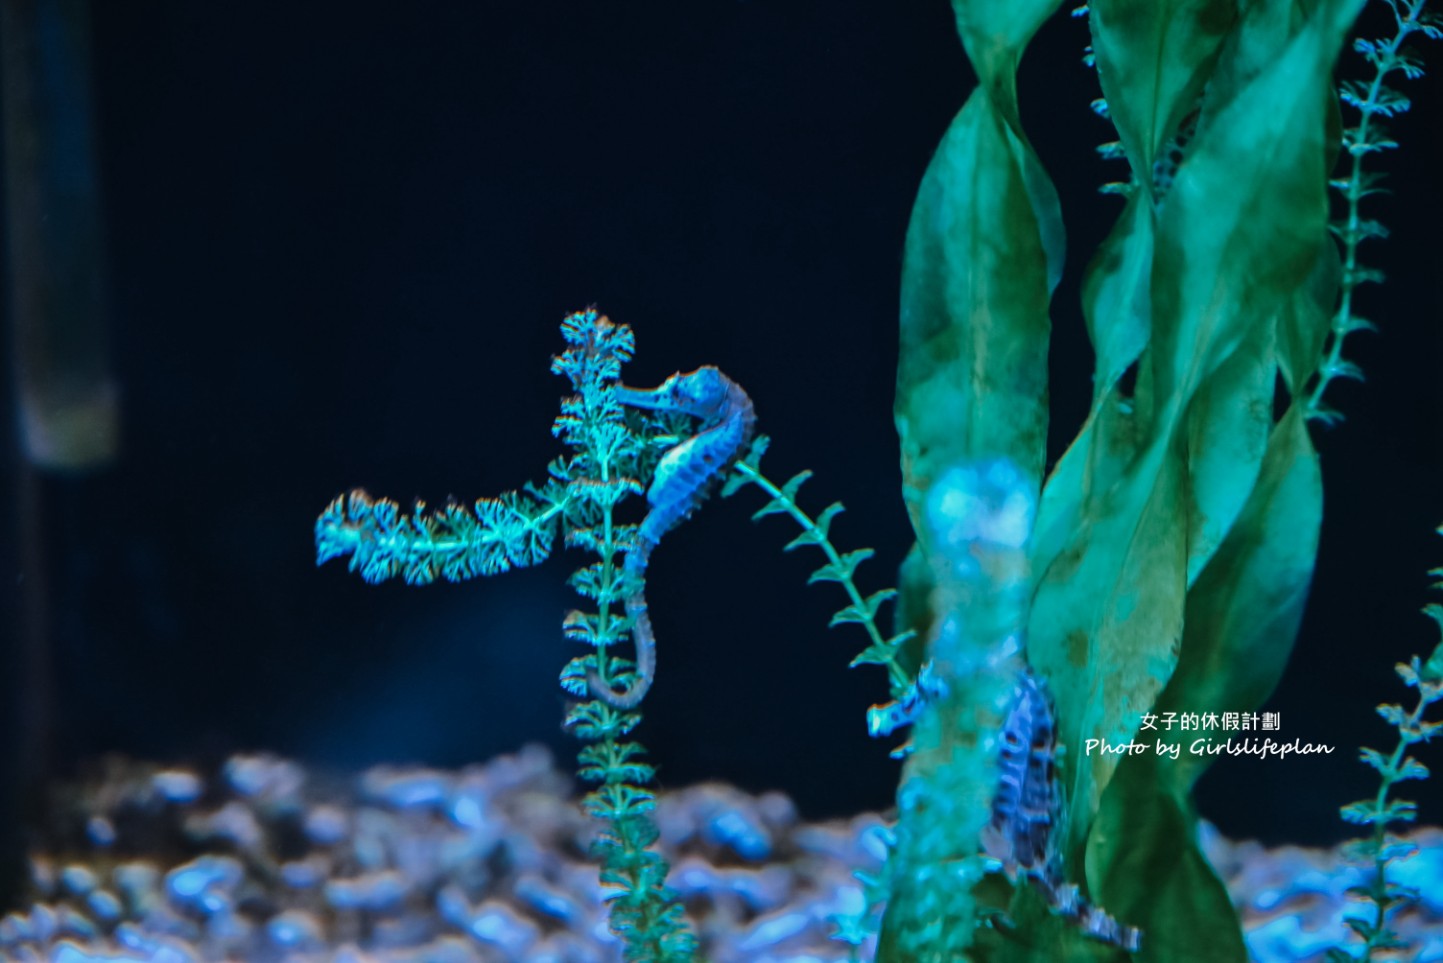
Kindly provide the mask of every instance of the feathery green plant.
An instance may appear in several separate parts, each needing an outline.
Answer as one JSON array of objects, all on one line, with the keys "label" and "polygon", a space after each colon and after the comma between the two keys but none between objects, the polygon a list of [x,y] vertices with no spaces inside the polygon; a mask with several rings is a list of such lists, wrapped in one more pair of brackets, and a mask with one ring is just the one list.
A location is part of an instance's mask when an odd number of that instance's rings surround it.
[{"label": "feathery green plant", "polygon": [[643,490],[640,480],[645,460],[644,438],[629,428],[614,389],[623,363],[631,358],[635,343],[628,327],[615,326],[592,310],[571,316],[562,330],[571,347],[553,362],[552,371],[567,376],[577,394],[565,399],[553,431],[576,452],[570,459],[552,466],[552,476],[564,479],[579,508],[567,531],[567,544],[593,553],[599,560],[574,572],[569,584],[594,605],[594,611],[572,611],[564,620],[567,637],[591,646],[593,651],[572,660],[561,675],[562,687],[582,700],[571,709],[565,722],[586,744],[578,755],[580,778],[599,785],[584,798],[584,810],[607,825],[596,845],[603,864],[601,883],[611,887],[611,928],[627,942],[626,959],[659,963],[690,960],[695,943],[674,893],[665,886],[668,863],[651,848],[658,835],[652,816],[655,795],[645,787],[655,776],[640,744],[627,738],[640,721],[640,714],[591,697],[587,678],[594,673],[605,686],[629,685],[636,666],[608,654],[623,641],[630,624],[622,609],[623,600],[640,588],[626,585],[618,560],[635,534],[635,526],[618,524],[613,512],[622,500]]},{"label": "feathery green plant", "polygon": [[[1334,947],[1328,954],[1329,963],[1368,963],[1374,959],[1374,952],[1409,948],[1389,925],[1393,914],[1418,900],[1418,892],[1390,881],[1388,871],[1391,863],[1409,858],[1417,853],[1417,845],[1393,837],[1388,828],[1395,823],[1412,823],[1417,809],[1411,801],[1389,798],[1395,784],[1408,780],[1428,778],[1429,769],[1407,753],[1418,743],[1426,742],[1443,731],[1443,722],[1423,718],[1431,705],[1443,701],[1443,605],[1432,603],[1423,609],[1440,630],[1440,640],[1425,663],[1415,654],[1407,664],[1399,663],[1395,668],[1405,685],[1418,691],[1417,702],[1410,711],[1397,704],[1381,704],[1377,709],[1380,716],[1398,731],[1398,741],[1390,755],[1368,747],[1360,750],[1360,760],[1380,774],[1380,786],[1374,798],[1357,801],[1340,808],[1341,815],[1348,823],[1371,827],[1371,835],[1348,844],[1349,857],[1368,866],[1368,884],[1350,888],[1350,893],[1372,904],[1372,916],[1347,916],[1344,921],[1364,943],[1356,952]],[[1443,576],[1443,567],[1429,572],[1434,577]],[[1433,589],[1443,588],[1443,582],[1434,582]]]},{"label": "feathery green plant", "polygon": [[1376,330],[1372,324],[1355,313],[1354,294],[1359,284],[1383,281],[1383,272],[1360,264],[1358,254],[1361,242],[1388,237],[1388,231],[1380,221],[1360,216],[1362,199],[1382,192],[1383,173],[1365,169],[1365,162],[1377,153],[1397,148],[1398,144],[1389,137],[1383,122],[1407,112],[1412,102],[1386,83],[1395,73],[1410,81],[1423,75],[1422,61],[1404,45],[1417,36],[1435,40],[1443,38],[1443,16],[1424,8],[1427,0],[1384,0],[1394,17],[1396,30],[1390,38],[1356,39],[1352,49],[1363,56],[1374,73],[1367,81],[1342,80],[1339,93],[1342,103],[1358,114],[1355,122],[1344,130],[1341,141],[1347,164],[1345,175],[1328,181],[1344,202],[1345,214],[1329,224],[1343,251],[1338,303],[1331,322],[1327,352],[1307,402],[1309,417],[1333,424],[1342,417],[1321,400],[1330,382],[1336,377],[1363,379],[1361,369],[1341,357],[1345,338],[1353,332]]},{"label": "feathery green plant", "polygon": [[[580,700],[568,712],[566,723],[585,744],[578,754],[580,778],[596,785],[583,800],[584,810],[604,823],[596,848],[610,893],[611,929],[625,940],[627,960],[672,963],[692,959],[696,945],[675,895],[665,884],[668,863],[650,847],[655,841],[653,771],[632,734],[642,715],[593,697],[589,680],[594,674],[607,689],[629,687],[636,677],[637,663],[615,654],[634,628],[624,602],[642,590],[621,562],[638,540],[638,525],[620,521],[616,510],[626,499],[647,489],[664,451],[675,448],[688,435],[688,418],[673,411],[636,412],[618,401],[619,370],[635,351],[632,332],[589,309],[566,317],[561,328],[569,348],[553,362],[552,371],[568,378],[576,394],[564,399],[553,430],[574,452],[551,463],[546,481],[466,506],[452,504],[431,512],[420,502],[409,516],[396,503],[356,490],[334,500],[318,518],[315,530],[318,564],[348,555],[350,569],[373,583],[397,577],[415,585],[492,575],[544,561],[561,538],[566,547],[585,549],[598,559],[573,573],[569,584],[592,605],[566,614],[565,636],[591,648],[569,662],[560,676],[563,689]],[[811,472],[802,472],[779,487],[760,472],[759,462],[770,440],[759,435],[723,481],[723,496],[754,484],[770,497],[754,518],[786,513],[803,529],[786,548],[815,545],[827,558],[809,580],[839,582],[849,601],[830,624],[859,623],[871,642],[853,664],[875,663],[886,666],[894,698],[904,698],[914,679],[900,655],[910,632],[885,637],[876,624],[880,607],[897,593],[889,588],[863,597],[853,579],[858,565],[873,554],[869,548],[843,553],[830,541],[830,526],[844,507],[834,502],[814,518],[799,506],[795,496]]]},{"label": "feathery green plant", "polygon": [[[858,623],[868,635],[869,645],[850,662],[851,668],[870,663],[885,667],[893,706],[905,705],[919,698],[917,670],[906,645],[917,634],[909,628],[887,636],[877,624],[880,606],[897,597],[897,589],[885,588],[864,596],[853,579],[858,566],[875,554],[869,547],[841,553],[830,539],[830,524],[845,510],[841,502],[832,502],[813,518],[797,501],[798,491],[813,473],[802,471],[779,486],[760,472],[760,460],[770,441],[763,435],[756,440],[745,457],[735,465],[722,490],[723,497],[730,496],[749,483],[761,489],[770,500],[751,516],[754,522],[770,515],[788,515],[801,529],[801,533],[783,547],[783,552],[806,546],[816,546],[828,560],[809,576],[808,583],[837,582],[850,602],[833,616],[828,627]],[[885,875],[874,876],[859,871],[855,874],[863,886],[863,902],[858,912],[836,917],[834,938],[852,945],[854,960],[859,948],[877,928],[872,909],[889,901],[892,885]],[[874,706],[868,713],[869,727],[876,736],[890,734],[891,729],[881,730],[872,721],[886,706]],[[911,745],[894,750],[893,756],[905,756]]]},{"label": "feathery green plant", "polygon": [[737,463],[722,490],[723,497],[730,496],[747,484],[755,485],[769,497],[769,501],[752,515],[754,521],[776,514],[789,516],[803,531],[782,549],[788,551],[805,546],[816,546],[828,561],[809,576],[808,583],[833,582],[840,584],[850,603],[832,617],[828,627],[850,624],[859,624],[868,635],[869,645],[850,663],[853,667],[865,664],[881,665],[886,669],[892,699],[905,698],[909,687],[915,682],[916,667],[908,666],[904,646],[916,634],[909,629],[887,636],[879,627],[877,622],[880,606],[897,596],[896,589],[888,588],[863,596],[853,579],[858,566],[876,553],[869,547],[841,553],[830,540],[830,524],[845,510],[841,502],[833,502],[813,518],[795,500],[799,489],[813,474],[809,471],[800,472],[781,485],[774,484],[760,470],[760,460],[770,440],[762,435],[753,445],[746,456]]},{"label": "feathery green plant", "polygon": [[393,502],[356,491],[336,499],[316,521],[317,564],[349,554],[350,567],[370,583],[401,576],[410,584],[426,584],[440,577],[454,582],[538,563],[549,555],[560,533],[566,546],[583,549],[598,559],[574,572],[569,583],[592,607],[567,613],[563,627],[567,637],[590,646],[592,650],[571,660],[561,674],[561,686],[580,700],[567,714],[566,723],[585,744],[578,754],[580,778],[595,785],[582,802],[585,810],[604,824],[594,852],[602,862],[601,880],[609,889],[611,929],[625,941],[628,961],[679,963],[692,958],[695,943],[674,893],[665,884],[668,864],[651,846],[655,842],[653,768],[644,761],[644,748],[629,736],[642,719],[639,711],[619,709],[591,696],[587,677],[594,672],[606,686],[630,684],[637,669],[633,662],[614,653],[627,639],[631,623],[621,603],[640,587],[628,584],[619,561],[636,536],[636,526],[618,521],[616,507],[642,490],[658,459],[650,439],[676,434],[676,418],[628,416],[615,396],[620,369],[635,351],[632,332],[589,309],[566,317],[561,328],[569,347],[553,361],[552,371],[569,379],[575,394],[564,399],[553,430],[574,452],[551,463],[546,482],[475,503],[471,511],[456,503],[431,513],[421,504],[408,516]]}]

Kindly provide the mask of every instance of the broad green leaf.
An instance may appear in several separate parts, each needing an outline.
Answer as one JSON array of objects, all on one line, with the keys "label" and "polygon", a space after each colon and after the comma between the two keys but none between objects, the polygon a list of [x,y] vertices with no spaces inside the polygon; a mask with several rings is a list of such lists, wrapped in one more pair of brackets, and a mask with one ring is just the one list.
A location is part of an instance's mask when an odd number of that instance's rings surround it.
[{"label": "broad green leaf", "polygon": [[[1159,703],[1160,710],[1200,712],[1240,711],[1261,705],[1280,679],[1300,622],[1315,559],[1322,511],[1322,486],[1318,460],[1306,430],[1303,405],[1297,403],[1274,429],[1256,486],[1234,527],[1190,591],[1182,654],[1173,679]],[[1188,789],[1212,758],[1183,752],[1174,776],[1180,790]]]},{"label": "broad green leaf", "polygon": [[1295,396],[1301,393],[1309,378],[1317,371],[1322,360],[1324,347],[1331,324],[1333,307],[1337,302],[1341,276],[1341,264],[1337,245],[1330,237],[1324,236],[1319,241],[1313,267],[1306,279],[1284,306],[1277,325],[1277,352],[1279,369],[1290,392]]},{"label": "broad green leaf", "polygon": [[[1321,484],[1316,455],[1307,434],[1301,405],[1295,405],[1273,432],[1254,489],[1228,535],[1190,591],[1181,657],[1156,711],[1235,711],[1260,705],[1281,674],[1298,627],[1315,556],[1321,511]],[[1158,755],[1153,745],[1147,754],[1123,759],[1106,792],[1087,847],[1088,881],[1108,909],[1163,940],[1145,939],[1141,959],[1192,960],[1245,959],[1227,895],[1197,849],[1195,823],[1188,800],[1193,783],[1214,757],[1191,753],[1189,744],[1202,733],[1161,733],[1163,741],[1181,743],[1177,761]],[[1190,947],[1230,949],[1231,955],[1189,956]]]},{"label": "broad green leaf", "polygon": [[1232,901],[1196,842],[1196,819],[1186,795],[1172,792],[1162,771],[1170,761],[1151,753],[1127,756],[1109,785],[1087,848],[1087,877],[1092,892],[1111,915],[1144,931],[1137,963],[1245,963],[1249,959]]},{"label": "broad green leaf", "polygon": [[1286,45],[1274,49],[1270,61],[1229,97],[1209,91],[1196,137],[1160,210],[1153,280],[1152,375],[1163,427],[1181,415],[1197,386],[1233,352],[1255,319],[1276,317],[1315,264],[1320,237],[1326,226],[1326,127],[1332,66],[1344,33],[1362,0],[1322,3]]},{"label": "broad green leaf", "polygon": [[[1127,963],[1135,958],[1123,950],[1086,935],[1074,920],[1067,919],[1049,908],[1034,887],[1024,881],[1013,889],[1004,889],[1011,897],[1000,926],[978,932],[976,945],[969,953],[974,963],[1053,963],[1060,960],[1069,963]],[[989,884],[999,884],[1002,880],[988,879]],[[986,891],[980,886],[979,894]]]},{"label": "broad green leaf", "polygon": [[1109,112],[1139,183],[1151,184],[1153,163],[1163,145],[1175,132],[1182,118],[1191,111],[1211,72],[1212,65],[1237,15],[1233,0],[1093,0],[1089,4],[1094,53]]},{"label": "broad green leaf", "polygon": [[1243,342],[1202,385],[1194,397],[1185,420],[1188,472],[1188,585],[1192,584],[1229,530],[1253,489],[1273,425],[1273,406],[1276,372],[1273,359],[1276,327],[1272,318],[1257,318],[1247,332]]},{"label": "broad green leaf", "polygon": [[[1278,60],[1279,53],[1301,33],[1311,19],[1314,24],[1327,26],[1339,24],[1346,30],[1362,3],[1357,3],[1349,13],[1346,0],[1342,5],[1336,0],[1249,0],[1238,5],[1239,15],[1228,39],[1226,49],[1208,83],[1207,96],[1210,101],[1221,103],[1230,101]],[[1327,97],[1336,103],[1330,84]]]},{"label": "broad green leaf", "polygon": [[1182,634],[1186,578],[1186,503],[1182,444],[1153,444],[1114,488],[1085,503],[1077,534],[1041,575],[1033,602],[1029,634],[1029,655],[1033,665],[1048,679],[1056,702],[1059,741],[1070,748],[1065,764],[1070,802],[1068,852],[1082,844],[1105,787],[1117,765],[1118,755],[1083,752],[1087,739],[1099,739],[1113,745],[1129,742],[1143,712],[1152,706],[1172,672]]},{"label": "broad green leaf", "polygon": [[1047,301],[1062,272],[1064,238],[1058,197],[1019,126],[1014,73],[1028,40],[1061,0],[1025,0],[1000,6],[987,0],[954,0],[956,26],[981,81],[945,134],[920,186],[906,241],[901,297],[901,346],[896,415],[901,440],[906,500],[916,529],[923,533],[918,506],[936,477],[952,465],[1006,457],[1040,486],[1046,441],[1047,347],[1050,335]]},{"label": "broad green leaf", "polygon": [[1057,192],[1023,133],[1019,116],[1016,86],[1016,70],[1026,46],[1041,24],[1059,8],[1062,0],[1013,0],[1003,5],[992,0],[952,0],[958,32],[979,79],[980,87],[1003,120],[1024,190],[1028,193],[1036,220],[1036,228],[1045,253],[1048,291],[1054,290],[1060,278],[1065,257],[1065,237]]},{"label": "broad green leaf", "polygon": [[1150,335],[1150,281],[1154,226],[1152,203],[1145,191],[1132,192],[1122,215],[1090,264],[1083,281],[1082,304],[1089,335],[1097,355],[1094,376],[1094,408],[1141,353]]},{"label": "broad green leaf", "polygon": [[1026,553],[1019,541],[966,545],[954,534],[949,495],[982,497],[983,488],[1000,497],[994,509],[1005,514],[1019,497],[1028,505],[1023,524],[1029,531],[1045,455],[1049,294],[1061,269],[1061,228],[1055,196],[1017,125],[1012,71],[1033,28],[1024,23],[1036,4],[976,4],[956,3],[963,40],[974,50],[969,11],[986,17],[988,44],[1016,42],[999,57],[994,48],[979,69],[983,86],[970,97],[945,135],[922,182],[908,232],[902,283],[901,340],[897,411],[907,501],[922,552],[940,581],[933,598],[937,619],[927,648],[946,687],[913,725],[912,748],[898,793],[897,843],[889,863],[892,889],[877,954],[881,961],[958,959],[972,941],[976,910],[971,887],[982,876],[978,842],[996,785],[998,734],[1013,696],[1027,580],[1014,577],[1002,592],[982,573],[1025,572]]},{"label": "broad green leaf", "polygon": [[1063,572],[1075,566],[1081,538],[1092,519],[1110,510],[1115,494],[1135,464],[1144,442],[1134,400],[1125,396],[1116,384],[1104,393],[1085,422],[1079,434],[1054,467],[1042,492],[1033,541],[1032,572],[1040,579],[1065,552],[1071,558],[1059,561]]},{"label": "broad green leaf", "polygon": [[[1182,631],[1187,514],[1181,491],[1187,447],[1179,430],[1195,393],[1242,345],[1260,318],[1271,324],[1313,263],[1326,218],[1324,191],[1324,112],[1328,75],[1342,33],[1334,5],[1308,21],[1268,67],[1202,122],[1194,146],[1162,207],[1152,278],[1153,334],[1144,358],[1151,378],[1139,378],[1139,392],[1157,400],[1141,408],[1149,423],[1132,426],[1139,453],[1114,484],[1098,486],[1099,468],[1116,465],[1093,422],[1086,471],[1069,465],[1069,478],[1092,488],[1090,496],[1050,490],[1044,502],[1036,561],[1041,576],[1031,622],[1032,660],[1051,680],[1058,702],[1059,737],[1076,752],[1090,738],[1124,743],[1171,675]],[[1080,845],[1116,762],[1077,755],[1068,766],[1072,800],[1069,846]],[[1047,539],[1070,514],[1076,532],[1061,548]],[[1245,486],[1231,481],[1222,487],[1233,504]]]},{"label": "broad green leaf", "polygon": [[[1087,737],[1125,743],[1139,716],[1165,684],[1180,634],[1186,576],[1181,447],[1146,445],[1133,402],[1114,383],[1099,400],[1079,436],[1057,464],[1042,494],[1031,563],[1037,583],[1029,627],[1029,660],[1050,681],[1056,704],[1059,739],[1065,746],[1083,746]],[[1075,749],[1063,765],[1070,799],[1069,848],[1080,845],[1116,757],[1084,757]]]},{"label": "broad green leaf", "polygon": [[1047,258],[1018,157],[1020,146],[990,98],[981,90],[974,92],[945,135],[921,184],[908,232],[902,281],[901,342],[896,417],[901,440],[906,501],[928,556],[920,502],[942,472],[957,464],[1005,456],[1040,483],[1046,441],[1047,349],[1049,339]]},{"label": "broad green leaf", "polygon": [[1001,5],[992,0],[953,0],[952,4],[956,26],[964,48],[984,91],[989,92],[1013,127],[1017,127],[1015,82],[1018,62],[1028,43],[1039,28],[1061,5],[1061,0],[1017,0]]}]

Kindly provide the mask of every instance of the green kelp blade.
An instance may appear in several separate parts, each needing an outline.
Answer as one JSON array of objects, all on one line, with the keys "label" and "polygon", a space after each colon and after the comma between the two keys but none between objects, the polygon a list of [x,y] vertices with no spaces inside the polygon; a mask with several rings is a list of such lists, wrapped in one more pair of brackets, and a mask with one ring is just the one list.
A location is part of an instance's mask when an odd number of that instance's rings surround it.
[{"label": "green kelp blade", "polygon": [[[1104,740],[1112,746],[1128,743],[1142,713],[1151,707],[1173,669],[1182,633],[1186,583],[1185,468],[1181,443],[1154,445],[1134,462],[1115,488],[1087,502],[1073,537],[1042,574],[1034,598],[1029,631],[1029,660],[1048,680],[1056,705],[1058,740],[1068,748],[1064,763],[1069,809],[1064,852],[1073,856],[1067,868],[1070,875],[1118,755],[1087,751],[1087,739]],[[1055,476],[1049,486],[1076,476]]]},{"label": "green kelp blade", "polygon": [[1162,401],[1161,428],[1169,424],[1167,410],[1184,411],[1189,478],[1189,585],[1194,583],[1252,491],[1272,421],[1275,355],[1281,346],[1284,374],[1293,384],[1308,355],[1321,350],[1322,307],[1335,290],[1328,268],[1326,165],[1333,152],[1331,70],[1346,32],[1361,5],[1360,0],[1337,0],[1304,8],[1280,2],[1254,4],[1241,19],[1220,60],[1195,142],[1162,208],[1154,286],[1154,387]]},{"label": "green kelp blade", "polygon": [[1158,771],[1164,763],[1151,754],[1126,757],[1107,788],[1087,847],[1088,879],[1093,892],[1101,895],[1110,914],[1142,929],[1141,950],[1132,958],[1141,963],[1245,963],[1249,960],[1236,912],[1226,889],[1196,843],[1196,818],[1186,797],[1168,793]]},{"label": "green kelp blade", "polygon": [[1287,388],[1295,397],[1302,393],[1310,377],[1319,369],[1332,320],[1332,312],[1340,292],[1342,265],[1338,247],[1331,237],[1319,238],[1318,250],[1312,271],[1283,310],[1277,324],[1277,352],[1279,368]]},{"label": "green kelp blade", "polygon": [[1040,484],[1047,431],[1048,258],[1019,155],[1031,151],[1015,137],[992,100],[981,90],[974,92],[947,131],[922,181],[908,231],[902,280],[901,339],[896,418],[901,441],[905,496],[915,529],[925,539],[920,505],[939,474],[950,465],[1005,456]]},{"label": "green kelp blade", "polygon": [[[1030,628],[1032,662],[1048,676],[1057,699],[1059,736],[1073,754],[1067,765],[1070,786],[1069,854],[1075,858],[1116,762],[1084,753],[1087,738],[1125,744],[1170,677],[1182,635],[1189,509],[1182,480],[1192,479],[1185,428],[1195,395],[1237,351],[1266,354],[1269,343],[1253,327],[1275,322],[1312,268],[1326,215],[1323,166],[1329,70],[1358,0],[1320,4],[1276,57],[1239,88],[1205,106],[1198,134],[1160,212],[1151,284],[1152,335],[1142,356],[1134,415],[1119,401],[1115,420],[1127,428],[1137,455],[1125,463],[1127,446],[1090,443],[1086,465],[1060,466],[1043,503],[1033,571],[1041,573]],[[1197,475],[1221,487],[1208,499],[1235,506],[1249,488],[1249,469]],[[1092,487],[1087,498],[1051,489],[1063,482]],[[1076,505],[1071,531],[1056,522],[1069,514],[1054,507]],[[1118,474],[1112,485],[1097,486],[1097,477]]]},{"label": "green kelp blade", "polygon": [[[1159,703],[1160,708],[1179,711],[1242,711],[1260,706],[1281,678],[1300,623],[1316,556],[1322,512],[1322,482],[1318,458],[1307,432],[1305,405],[1295,403],[1273,432],[1256,487],[1237,523],[1189,594],[1183,652],[1173,678]],[[1188,791],[1212,758],[1190,754],[1184,749],[1172,777],[1179,791]]]},{"label": "green kelp blade", "polygon": [[[996,737],[1006,713],[1010,678],[995,656],[1004,649],[1015,657],[1028,590],[1022,541],[1003,554],[1014,560],[1015,577],[1004,592],[996,592],[982,575],[963,578],[953,569],[970,564],[927,523],[927,505],[952,489],[943,477],[1004,480],[1006,490],[1034,506],[1044,466],[1047,423],[1048,300],[1063,267],[1063,231],[1056,193],[1019,127],[1014,70],[1030,37],[1061,0],[1020,0],[1016,3],[954,0],[957,27],[980,82],[944,135],[919,188],[907,236],[902,280],[900,356],[896,416],[902,451],[904,494],[923,558],[940,585],[929,649],[949,687],[913,726],[914,749],[899,785],[897,845],[888,861],[890,897],[879,940],[878,959],[887,963],[962,959],[976,925],[972,888],[983,873],[978,843],[996,786]],[[912,573],[910,596],[932,580]]]},{"label": "green kelp blade", "polygon": [[1088,6],[1098,71],[1110,117],[1116,127],[1134,173],[1135,181],[1150,186],[1157,154],[1195,104],[1223,44],[1236,19],[1236,4],[1230,0],[1092,0]]},{"label": "green kelp blade", "polygon": [[[1007,891],[1012,896],[1002,916],[994,918],[992,926],[978,931],[976,945],[969,950],[970,963],[1126,963],[1135,958],[1129,952],[1085,934],[1076,921],[1057,914],[1031,884],[1024,882]],[[988,883],[1005,883],[1000,877],[992,877]]]},{"label": "green kelp blade", "polygon": [[1190,587],[1227,534],[1254,488],[1273,425],[1273,404],[1276,375],[1274,356],[1276,324],[1272,317],[1258,319],[1247,331],[1241,344],[1202,384],[1192,399],[1183,426],[1188,470],[1188,559],[1187,582]]},{"label": "green kelp blade", "polygon": [[1146,346],[1150,332],[1150,283],[1154,237],[1154,210],[1147,191],[1133,191],[1118,221],[1091,262],[1083,279],[1082,304],[1088,333],[1096,353],[1093,411]]},{"label": "green kelp blade", "polygon": [[979,0],[953,0],[958,32],[980,82],[945,134],[920,185],[907,235],[902,278],[900,350],[896,418],[901,440],[905,497],[914,527],[925,540],[919,509],[937,475],[951,465],[1005,457],[1040,485],[1047,433],[1047,353],[1050,334],[1048,299],[1059,278],[1065,254],[1060,205],[1052,185],[1019,125],[1015,70],[1027,44],[1042,22],[1058,8],[1061,0],[1023,0],[1005,5]]},{"label": "green kelp blade", "polygon": [[1026,137],[1020,122],[1016,83],[1017,65],[1036,30],[1061,6],[1061,0],[1015,0],[1001,5],[993,0],[953,0],[954,17],[963,46],[978,76],[980,86],[1006,124],[1016,166],[1036,218],[1035,226],[1046,257],[1047,287],[1049,294],[1059,282],[1065,261],[1065,235],[1057,192]]},{"label": "green kelp blade", "polygon": [[[1303,404],[1295,404],[1272,433],[1257,484],[1234,526],[1188,595],[1186,632],[1178,665],[1157,706],[1157,712],[1197,713],[1251,710],[1262,703],[1280,678],[1300,622],[1315,559],[1322,508],[1322,487],[1318,460],[1306,430]],[[1189,801],[1192,786],[1214,757],[1192,752],[1194,740],[1220,734],[1175,729],[1148,733],[1148,752],[1123,759],[1103,799],[1087,850],[1087,876],[1092,890],[1110,911],[1148,933],[1140,959],[1210,963],[1246,959],[1232,903],[1198,848],[1195,817]],[[1156,751],[1156,740],[1179,745],[1177,761]]]},{"label": "green kelp blade", "polygon": [[1016,110],[1016,70],[1023,53],[1038,29],[1061,6],[1061,0],[1011,0],[1007,3],[998,3],[993,0],[952,0],[954,19],[963,47],[983,89],[1003,112],[1012,126],[1020,130]]},{"label": "green kelp blade", "polygon": [[[1195,139],[1160,210],[1152,287],[1153,321],[1151,365],[1161,431],[1181,416],[1198,385],[1243,342],[1248,326],[1273,320],[1313,268],[1327,216],[1325,157],[1331,71],[1343,37],[1363,0],[1337,0],[1319,4],[1288,42],[1274,49],[1272,59],[1240,89],[1209,90]],[[1257,18],[1245,17],[1238,26],[1244,40]],[[1226,55],[1219,62],[1220,74],[1231,68]],[[1243,39],[1228,49],[1249,49]]]},{"label": "green kelp blade", "polygon": [[1033,546],[1033,570],[1041,574],[1064,551],[1078,552],[1077,536],[1085,518],[1099,510],[1092,500],[1105,498],[1117,488],[1143,442],[1137,431],[1138,418],[1135,399],[1120,389],[1119,378],[1136,362],[1150,335],[1150,283],[1154,217],[1151,201],[1136,191],[1086,271],[1082,287],[1083,313],[1096,354],[1093,404],[1082,429],[1057,463],[1043,488]]},{"label": "green kelp blade", "polygon": [[1147,192],[1134,191],[1114,227],[1089,264],[1082,283],[1082,310],[1096,356],[1092,407],[1083,426],[1048,478],[1040,503],[1033,557],[1034,572],[1042,572],[1073,542],[1090,510],[1088,504],[1113,492],[1145,442],[1136,427],[1151,420],[1137,417],[1136,398],[1121,389],[1120,378],[1137,362],[1150,337],[1152,251],[1155,231],[1155,212]]}]

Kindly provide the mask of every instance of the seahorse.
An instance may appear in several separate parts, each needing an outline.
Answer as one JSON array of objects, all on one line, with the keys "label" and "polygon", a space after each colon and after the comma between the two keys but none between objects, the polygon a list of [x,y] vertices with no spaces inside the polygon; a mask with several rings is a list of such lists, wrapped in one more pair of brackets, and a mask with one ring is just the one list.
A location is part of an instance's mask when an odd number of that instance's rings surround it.
[{"label": "seahorse", "polygon": [[648,511],[625,558],[623,572],[637,589],[624,602],[632,624],[632,638],[636,652],[637,676],[625,690],[613,690],[593,669],[588,675],[588,685],[594,696],[619,709],[635,708],[649,689],[655,675],[656,643],[643,592],[644,577],[650,554],[665,534],[688,518],[747,449],[755,430],[754,406],[742,388],[711,365],[690,372],[674,374],[656,389],[637,389],[617,385],[617,399],[626,406],[691,415],[701,420],[698,432],[668,450],[659,461],[647,493]]},{"label": "seahorse", "polygon": [[[914,724],[927,704],[947,695],[946,683],[936,676],[933,661],[929,659],[920,668],[915,679],[906,686],[899,698],[890,702],[871,706],[866,715],[869,736],[878,738],[890,735],[900,729]],[[910,740],[891,752],[892,758],[901,759],[911,754],[914,749]]]},{"label": "seahorse", "polygon": [[1030,879],[1052,909],[1091,937],[1134,953],[1140,948],[1142,931],[1118,921],[1082,896],[1077,885],[1066,881],[1057,844],[1063,821],[1064,801],[1056,778],[1056,730],[1052,707],[1043,684],[1025,667],[1019,676],[1012,706],[1001,731],[1001,747],[998,755],[999,785],[993,800],[991,818],[982,835],[983,852],[1001,862],[1004,873],[1014,881],[1020,876]]}]

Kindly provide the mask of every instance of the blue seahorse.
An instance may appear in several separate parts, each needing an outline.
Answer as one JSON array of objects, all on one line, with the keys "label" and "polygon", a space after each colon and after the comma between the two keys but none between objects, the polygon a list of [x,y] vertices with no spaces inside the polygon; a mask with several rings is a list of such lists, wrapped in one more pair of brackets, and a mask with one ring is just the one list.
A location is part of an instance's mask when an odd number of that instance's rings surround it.
[{"label": "blue seahorse", "polygon": [[655,672],[655,640],[642,587],[650,554],[665,534],[690,516],[746,450],[752,438],[756,419],[752,403],[742,388],[711,365],[687,373],[676,373],[655,389],[646,390],[617,386],[618,401],[628,406],[666,412],[682,413],[700,419],[698,432],[668,450],[658,464],[647,495],[649,510],[626,557],[623,570],[637,590],[625,600],[627,613],[632,620],[632,637],[636,652],[637,676],[625,690],[613,690],[594,670],[587,675],[591,693],[616,708],[627,709],[637,706],[650,688]]},{"label": "blue seahorse", "polygon": [[1041,681],[1025,668],[1019,674],[1014,700],[1002,729],[998,761],[999,785],[993,800],[991,818],[982,835],[983,851],[999,862],[1009,879],[1028,878],[1054,911],[1068,919],[1089,936],[1133,953],[1139,950],[1143,933],[1138,929],[1120,922],[1082,896],[1077,885],[1066,881],[1057,844],[1063,821],[1064,802],[1055,771],[1057,754],[1055,722],[1051,702]]}]

